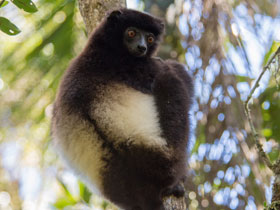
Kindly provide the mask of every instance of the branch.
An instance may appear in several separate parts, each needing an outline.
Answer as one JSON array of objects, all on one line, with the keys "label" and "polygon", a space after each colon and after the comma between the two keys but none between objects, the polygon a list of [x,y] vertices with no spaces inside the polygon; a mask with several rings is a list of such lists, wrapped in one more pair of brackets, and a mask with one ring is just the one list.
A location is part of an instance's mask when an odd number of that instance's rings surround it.
[{"label": "branch", "polygon": [[264,67],[261,73],[257,79],[252,89],[251,90],[249,95],[246,101],[245,102],[245,113],[248,119],[253,136],[254,140],[261,157],[265,163],[273,172],[275,171],[274,166],[270,161],[268,157],[265,153],[259,140],[259,135],[254,127],[251,115],[249,106],[249,102],[252,98],[252,96],[259,85],[259,83],[262,78],[264,74],[269,68],[275,58],[280,52],[280,48],[278,48],[278,49],[273,56],[269,61]]},{"label": "branch", "polygon": [[[89,34],[95,29],[105,16],[108,11],[122,7],[126,7],[126,1],[124,0],[80,0],[78,1],[80,12],[81,14],[85,23],[87,32]],[[163,198],[165,210],[185,210],[187,209],[185,199],[184,197],[180,198],[176,198],[172,196],[168,197]]]},{"label": "branch", "polygon": [[256,130],[253,124],[252,118],[250,113],[249,102],[251,99],[255,91],[259,85],[259,83],[262,78],[264,74],[269,68],[276,56],[280,54],[280,47],[279,47],[273,56],[269,61],[264,67],[261,73],[257,79],[253,87],[250,92],[249,96],[245,102],[245,112],[248,119],[253,136],[256,146],[261,157],[267,166],[269,168],[273,171],[275,178],[273,185],[272,194],[273,194],[271,202],[271,205],[266,208],[268,210],[279,210],[280,208],[280,159],[277,160],[274,164],[270,161],[268,157],[264,151],[262,145],[259,140],[259,135]]},{"label": "branch", "polygon": [[275,53],[269,61],[264,67],[263,70],[259,76],[252,89],[251,90],[249,95],[246,101],[245,100],[245,105],[248,105],[249,102],[252,97],[252,96],[255,91],[258,86],[259,88],[259,83],[262,78],[264,74],[272,63],[274,59],[275,59],[278,54],[280,54],[280,46]]},{"label": "branch", "polygon": [[185,199],[185,197],[177,198],[173,196],[168,196],[170,197],[166,197],[163,199],[164,203],[165,210],[185,210],[187,209]]}]

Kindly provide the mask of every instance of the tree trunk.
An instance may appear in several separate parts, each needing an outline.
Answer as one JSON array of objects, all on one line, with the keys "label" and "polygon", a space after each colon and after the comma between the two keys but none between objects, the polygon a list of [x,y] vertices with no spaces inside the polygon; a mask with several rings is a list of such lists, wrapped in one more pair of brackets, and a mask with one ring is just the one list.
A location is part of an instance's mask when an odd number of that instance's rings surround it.
[{"label": "tree trunk", "polygon": [[81,14],[85,23],[86,29],[88,34],[90,34],[97,26],[105,16],[108,11],[122,7],[126,7],[126,1],[124,0],[80,0],[78,1],[80,12]]},{"label": "tree trunk", "polygon": [[[126,1],[124,0],[80,0],[78,1],[80,12],[81,14],[85,23],[87,32],[89,34],[95,29],[105,16],[108,11],[122,7],[126,7]],[[166,210],[185,210],[187,209],[185,201],[185,198],[179,198],[179,199],[172,196],[164,198],[164,205]]]}]

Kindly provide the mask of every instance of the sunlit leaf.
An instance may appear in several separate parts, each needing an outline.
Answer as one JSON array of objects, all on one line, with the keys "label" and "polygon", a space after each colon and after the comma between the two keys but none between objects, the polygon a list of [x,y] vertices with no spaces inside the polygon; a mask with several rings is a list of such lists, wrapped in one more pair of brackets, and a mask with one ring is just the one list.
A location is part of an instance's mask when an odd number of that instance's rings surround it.
[{"label": "sunlit leaf", "polygon": [[58,198],[57,201],[52,205],[58,209],[62,209],[67,206],[74,205],[76,204],[76,202],[72,200],[67,197],[62,197],[64,198]]},{"label": "sunlit leaf", "polygon": [[6,6],[9,2],[8,1],[4,1],[4,2],[0,7],[0,8]]},{"label": "sunlit leaf", "polygon": [[248,82],[248,77],[244,76],[242,76],[238,75],[237,77],[236,75],[238,82]]},{"label": "sunlit leaf", "polygon": [[270,59],[274,54],[280,46],[280,42],[276,41],[273,41],[272,45],[271,45],[270,49],[266,54],[264,58],[263,65],[264,66],[267,64]]},{"label": "sunlit leaf", "polygon": [[64,190],[69,200],[73,201],[71,202],[76,202],[69,190],[65,183],[59,178],[57,177],[58,182],[60,183]]},{"label": "sunlit leaf", "polygon": [[60,184],[64,190],[65,192],[65,196],[57,199],[55,203],[54,202],[53,206],[59,209],[63,209],[65,207],[69,205],[75,205],[77,202],[72,195],[69,190],[65,183],[64,184],[63,180],[58,177],[57,178],[57,179]]},{"label": "sunlit leaf", "polygon": [[37,12],[38,10],[35,4],[30,0],[12,0],[12,1],[18,8],[22,9],[27,12],[32,13]]},{"label": "sunlit leaf", "polygon": [[90,198],[92,194],[88,189],[83,183],[79,182],[80,197],[87,203],[89,203],[90,199]]},{"label": "sunlit leaf", "polygon": [[270,137],[272,134],[272,130],[267,128],[265,129],[263,129],[262,132],[263,136],[268,137]]},{"label": "sunlit leaf", "polygon": [[21,32],[19,28],[14,24],[7,19],[3,17],[0,17],[0,30],[9,35],[16,35]]}]

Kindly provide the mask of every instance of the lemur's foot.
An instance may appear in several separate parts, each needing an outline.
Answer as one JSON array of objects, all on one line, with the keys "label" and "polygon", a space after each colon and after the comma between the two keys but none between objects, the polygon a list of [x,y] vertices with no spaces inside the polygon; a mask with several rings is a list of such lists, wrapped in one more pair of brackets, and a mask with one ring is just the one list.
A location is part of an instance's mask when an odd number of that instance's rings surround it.
[{"label": "lemur's foot", "polygon": [[162,193],[163,197],[173,195],[178,198],[181,197],[183,197],[185,193],[185,189],[184,188],[181,184],[178,184],[173,187],[169,188],[168,188]]}]

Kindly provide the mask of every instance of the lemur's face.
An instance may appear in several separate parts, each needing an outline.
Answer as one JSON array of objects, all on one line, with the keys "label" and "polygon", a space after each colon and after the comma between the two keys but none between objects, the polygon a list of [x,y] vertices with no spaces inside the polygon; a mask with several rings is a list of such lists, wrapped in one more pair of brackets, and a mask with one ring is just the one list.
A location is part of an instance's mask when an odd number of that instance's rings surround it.
[{"label": "lemur's face", "polygon": [[149,49],[155,42],[155,37],[153,33],[142,30],[135,27],[130,27],[125,30],[124,37],[123,41],[125,46],[130,54],[136,57],[142,57],[146,56]]}]

